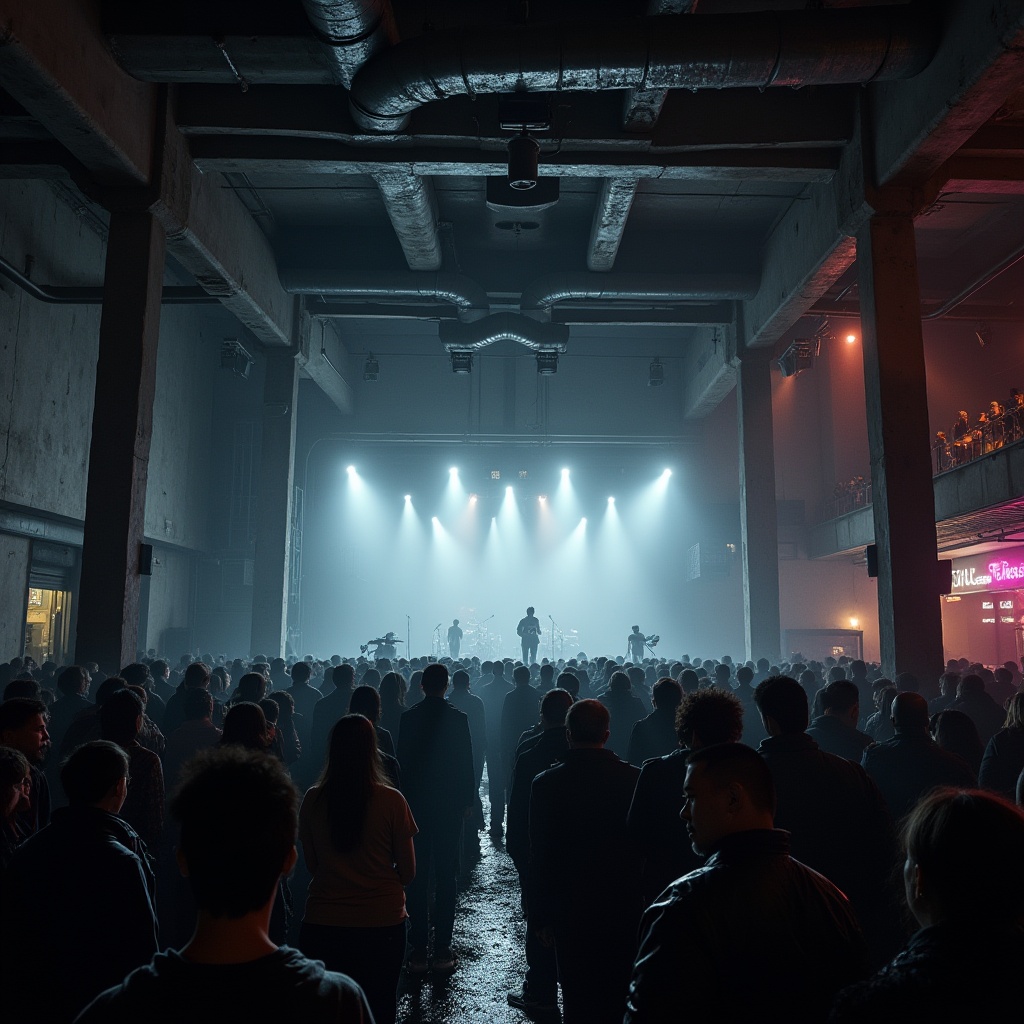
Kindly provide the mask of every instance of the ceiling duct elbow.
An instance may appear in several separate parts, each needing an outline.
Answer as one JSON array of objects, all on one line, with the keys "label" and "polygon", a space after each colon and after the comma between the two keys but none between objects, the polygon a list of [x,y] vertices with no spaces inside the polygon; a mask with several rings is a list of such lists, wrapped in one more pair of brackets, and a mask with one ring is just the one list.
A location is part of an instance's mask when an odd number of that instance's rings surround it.
[{"label": "ceiling duct elbow", "polygon": [[524,315],[538,319],[549,319],[552,306],[564,301],[671,303],[749,299],[755,295],[760,285],[760,273],[733,272],[729,273],[649,274],[629,274],[611,275],[595,272],[562,272],[543,276],[530,283],[521,294],[520,309]]},{"label": "ceiling duct elbow", "polygon": [[448,273],[398,272],[368,275],[336,270],[315,268],[289,268],[279,271],[280,282],[286,292],[294,294],[332,296],[358,301],[395,301],[429,299],[452,304],[458,307],[460,316],[468,320],[475,320],[487,315],[489,308],[487,293],[481,286],[471,279],[462,275]]},{"label": "ceiling duct elbow", "polygon": [[381,50],[395,43],[398,37],[393,12],[389,0],[303,0],[303,7],[316,35],[324,45],[331,60],[332,73],[341,84],[350,89],[356,73],[363,64]]},{"label": "ceiling duct elbow", "polygon": [[495,35],[490,28],[429,33],[383,50],[361,68],[352,83],[349,106],[356,122],[367,131],[403,132],[411,113],[426,103],[456,96],[521,92],[731,88],[861,84],[914,77],[929,64],[938,46],[942,26],[917,4],[880,7],[706,15],[684,18],[652,17],[597,24],[529,25]]},{"label": "ceiling duct elbow", "polygon": [[442,323],[439,327],[439,336],[447,352],[477,352],[501,340],[514,341],[535,352],[565,353],[569,337],[569,329],[567,325],[542,323],[514,313],[497,313],[471,323]]}]

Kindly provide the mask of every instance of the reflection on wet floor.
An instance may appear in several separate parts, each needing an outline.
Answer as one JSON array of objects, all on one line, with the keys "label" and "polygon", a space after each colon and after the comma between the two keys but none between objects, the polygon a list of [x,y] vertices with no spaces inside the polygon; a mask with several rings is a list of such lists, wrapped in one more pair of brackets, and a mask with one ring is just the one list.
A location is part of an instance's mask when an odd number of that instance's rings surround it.
[{"label": "reflection on wet floor", "polygon": [[435,979],[430,973],[421,980],[404,976],[401,984],[398,1019],[405,1024],[439,1024],[443,1022],[465,1022],[469,1024],[525,1024],[526,1016],[506,1003],[507,992],[520,990],[525,970],[524,942],[525,924],[522,917],[516,872],[501,843],[481,833],[482,857],[464,871],[461,881],[453,945],[458,964],[451,977]]}]

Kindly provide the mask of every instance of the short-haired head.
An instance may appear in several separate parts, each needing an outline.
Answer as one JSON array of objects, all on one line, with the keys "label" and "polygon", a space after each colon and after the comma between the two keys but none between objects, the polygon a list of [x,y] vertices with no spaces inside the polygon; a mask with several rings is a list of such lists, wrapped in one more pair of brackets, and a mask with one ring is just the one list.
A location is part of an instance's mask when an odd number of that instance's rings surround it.
[{"label": "short-haired head", "polygon": [[526,608],[526,614],[529,616],[533,616],[535,613],[535,609],[532,605]]},{"label": "short-haired head", "polygon": [[380,717],[381,711],[380,695],[378,690],[372,686],[362,685],[353,690],[350,700],[349,714],[360,715],[366,718],[372,723],[376,724]]},{"label": "short-haired head", "polygon": [[569,692],[575,700],[579,693],[580,685],[578,676],[571,672],[566,671],[559,674],[555,683],[555,687]]},{"label": "short-haired head", "polygon": [[788,735],[800,733],[806,730],[808,723],[808,704],[806,690],[795,680],[786,676],[774,676],[762,681],[755,689],[754,700],[766,724],[774,722],[779,734]]},{"label": "short-haired head", "polygon": [[454,689],[467,690],[470,685],[470,677],[468,672],[464,669],[458,669],[453,673],[451,681]]},{"label": "short-haired head", "polygon": [[740,665],[736,671],[736,676],[737,682],[741,685],[748,685],[752,682],[754,675],[753,669],[746,665]]},{"label": "short-haired head", "polygon": [[62,670],[57,678],[56,685],[59,691],[66,696],[79,695],[83,693],[88,677],[87,671],[81,665],[71,665]]},{"label": "short-haired head", "polygon": [[150,669],[147,664],[140,662],[136,662],[123,667],[120,671],[119,675],[124,679],[127,685],[137,685],[145,687],[146,683],[152,679]]},{"label": "short-haired head", "polygon": [[523,686],[529,683],[531,674],[529,666],[521,665],[517,665],[513,672],[513,681],[518,686]]},{"label": "short-haired head", "polygon": [[355,669],[353,665],[343,663],[335,666],[332,670],[332,680],[336,688],[343,691],[352,688],[355,678]]},{"label": "short-haired head", "polygon": [[610,693],[630,693],[632,685],[628,673],[621,671],[616,671],[611,674],[608,687]]},{"label": "short-haired head", "polygon": [[120,746],[108,740],[95,740],[77,747],[63,762],[60,769],[61,784],[71,806],[91,806],[101,802],[121,780],[127,777],[129,769],[128,756]]},{"label": "short-haired head", "polygon": [[966,696],[977,695],[985,693],[985,683],[981,676],[977,674],[967,674],[961,679],[957,687],[957,698],[961,699]]},{"label": "short-haired head", "polygon": [[851,681],[843,680],[836,680],[831,682],[820,691],[821,704],[824,711],[837,715],[846,714],[859,705],[860,695],[857,685]]},{"label": "short-haired head", "polygon": [[424,668],[420,686],[425,694],[439,696],[444,694],[447,689],[449,681],[449,675],[447,666],[441,663],[433,663]]},{"label": "short-haired head", "polygon": [[927,731],[929,724],[929,714],[927,702],[920,694],[908,691],[898,693],[892,702],[891,709],[891,717],[894,728],[899,731]]},{"label": "short-haired head", "polygon": [[189,664],[185,670],[183,678],[183,683],[185,688],[201,687],[207,688],[209,686],[210,668],[204,662],[199,661]]},{"label": "short-haired head", "polygon": [[654,685],[652,689],[652,703],[658,710],[673,713],[680,703],[683,695],[681,685],[670,677],[662,677]]},{"label": "short-haired head", "polygon": [[701,748],[688,756],[687,764],[690,769],[700,766],[704,775],[712,780],[718,787],[725,787],[735,784],[741,785],[754,809],[774,815],[776,810],[776,792],[771,772],[764,758],[753,749],[741,743],[726,743]]},{"label": "short-haired head", "polygon": [[552,727],[564,725],[567,713],[574,703],[572,694],[565,690],[556,688],[547,692],[541,700],[540,711],[545,726]]},{"label": "short-haired head", "polygon": [[303,661],[299,661],[292,666],[291,677],[294,684],[304,684],[308,682],[312,673],[311,665],[307,662]]},{"label": "short-haired head", "polygon": [[676,711],[675,724],[677,737],[683,746],[695,749],[700,747],[739,742],[743,727],[743,705],[733,693],[714,688],[684,694]]},{"label": "short-haired head", "polygon": [[229,746],[204,750],[185,766],[183,780],[170,804],[173,815],[180,823],[180,860],[185,868],[198,908],[216,917],[238,918],[263,907],[274,893],[278,879],[294,864],[294,847],[297,831],[299,794],[279,759],[257,752]]},{"label": "short-haired head", "polygon": [[207,690],[200,688],[195,688],[184,691],[183,702],[183,712],[185,721],[196,721],[206,719],[212,716],[214,700],[212,694]]},{"label": "short-haired head", "polygon": [[610,716],[606,707],[597,700],[588,699],[575,702],[567,712],[565,723],[569,738],[570,745],[587,746],[603,746],[607,739],[609,732]]}]

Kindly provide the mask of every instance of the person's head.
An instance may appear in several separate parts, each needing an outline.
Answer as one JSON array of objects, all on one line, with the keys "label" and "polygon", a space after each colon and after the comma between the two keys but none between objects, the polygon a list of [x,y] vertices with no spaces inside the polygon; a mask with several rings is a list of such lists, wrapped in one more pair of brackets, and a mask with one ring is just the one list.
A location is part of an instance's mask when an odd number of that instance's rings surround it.
[{"label": "person's head", "polygon": [[457,669],[452,676],[452,685],[454,690],[468,690],[470,685],[470,677],[468,672],[463,669]]},{"label": "person's head", "polygon": [[534,607],[531,606],[526,609],[526,612],[527,616],[532,616],[536,613]]},{"label": "person's head", "polygon": [[118,813],[127,794],[129,767],[128,757],[124,750],[114,742],[105,739],[89,742],[75,749],[63,762],[60,769],[60,780],[71,807],[100,806],[112,813]]},{"label": "person's head", "polygon": [[291,678],[294,685],[304,685],[308,683],[312,673],[312,666],[307,662],[303,661],[299,661],[291,668]]},{"label": "person's head", "polygon": [[71,665],[61,671],[57,678],[56,686],[63,696],[84,696],[88,691],[90,679],[89,674],[81,665]]},{"label": "person's head", "polygon": [[184,691],[183,702],[183,713],[185,721],[199,721],[211,719],[213,710],[213,697],[210,691],[200,688]]},{"label": "person's head", "polygon": [[152,679],[149,666],[142,662],[136,662],[123,667],[119,674],[125,681],[127,685],[136,685],[145,688],[152,682]]},{"label": "person's head", "polygon": [[941,788],[922,798],[910,813],[903,827],[903,843],[905,851],[904,880],[908,907],[924,928],[944,921],[982,933],[987,926],[1018,925],[1024,916],[1024,812],[1001,798],[983,791]]},{"label": "person's head", "polygon": [[554,677],[555,668],[550,662],[546,662],[540,666],[539,675],[542,688],[546,690],[551,688],[552,681]]},{"label": "person's head", "polygon": [[337,689],[343,692],[348,692],[353,688],[355,679],[355,667],[349,664],[341,663],[332,668],[331,673],[331,679]]},{"label": "person's head", "polygon": [[385,675],[381,680],[379,690],[382,702],[394,705],[404,706],[407,689],[404,677],[400,673],[392,672]]},{"label": "person's head", "polygon": [[695,669],[684,669],[680,675],[678,680],[682,689],[684,694],[696,692],[699,688],[700,684],[700,678]]},{"label": "person's head", "polygon": [[746,665],[740,665],[736,671],[736,678],[739,685],[745,687],[749,686],[752,682],[754,675],[753,669]]},{"label": "person's head", "polygon": [[531,675],[529,667],[524,665],[517,665],[513,672],[513,680],[516,686],[525,686],[529,685]]},{"label": "person's head", "polygon": [[295,865],[299,794],[279,760],[234,745],[202,751],[185,766],[183,779],[171,803],[171,812],[180,824],[178,865],[187,877],[199,911],[215,918],[239,918],[265,907],[275,893],[279,878]]},{"label": "person's head", "polygon": [[266,699],[277,707],[275,721],[284,726],[292,726],[295,713],[295,701],[291,694],[284,690],[272,692]]},{"label": "person's head", "polygon": [[944,750],[961,756],[976,771],[980,766],[984,750],[977,727],[972,719],[963,711],[953,708],[941,711],[933,717],[930,723],[931,734],[936,743]]},{"label": "person's head", "polygon": [[568,691],[556,688],[548,691],[541,700],[540,709],[542,723],[545,729],[561,727],[565,725],[566,716],[574,701],[572,695]]},{"label": "person's head", "polygon": [[946,697],[955,697],[961,677],[959,672],[951,671],[947,671],[940,676],[939,683],[939,687],[940,695]]},{"label": "person's head", "polygon": [[41,700],[24,697],[14,697],[0,703],[0,744],[13,748],[21,752],[31,764],[37,765],[42,763],[51,745],[47,727],[47,713],[45,704]]},{"label": "person's head", "polygon": [[577,675],[571,672],[566,671],[559,674],[555,682],[555,687],[570,693],[574,700],[579,696],[580,681]]},{"label": "person's head", "polygon": [[494,679],[499,680],[503,678],[505,673],[505,666],[503,660],[497,659],[491,664],[491,672]]},{"label": "person's head", "polygon": [[20,751],[8,746],[0,746],[0,821],[9,822],[18,811],[28,804],[31,781],[30,765],[26,757]]},{"label": "person's head", "polygon": [[677,737],[681,746],[696,750],[707,746],[740,742],[743,726],[743,706],[739,699],[729,692],[712,688],[684,694],[676,711],[675,724]]},{"label": "person's head", "polygon": [[30,676],[21,676],[11,681],[3,688],[3,700],[8,700],[12,698],[26,698],[36,700],[42,700],[42,688],[39,682]]},{"label": "person's head", "polygon": [[911,692],[898,692],[891,705],[891,720],[896,732],[927,732],[929,724],[929,715],[927,702],[921,695]]},{"label": "person's head", "polygon": [[204,663],[200,661],[189,664],[185,670],[183,678],[183,684],[186,689],[198,687],[209,688],[210,672],[210,668]]},{"label": "person's head", "polygon": [[423,671],[422,678],[420,684],[424,694],[428,696],[443,696],[448,687],[449,675],[447,666],[440,663],[431,663]]},{"label": "person's head", "polygon": [[820,691],[820,698],[822,710],[825,716],[838,718],[854,728],[859,717],[859,706],[860,696],[858,686],[851,681],[843,680],[837,680],[830,683]]},{"label": "person's head", "polygon": [[702,748],[688,756],[684,790],[685,801],[681,813],[695,853],[706,856],[710,855],[722,840],[735,833],[772,828],[776,804],[775,790],[771,774],[766,762],[755,750],[738,743],[727,743]]},{"label": "person's head", "polygon": [[458,618],[454,618],[456,619],[453,619],[453,626],[458,626],[460,621]]},{"label": "person's head", "polygon": [[353,715],[361,715],[375,725],[379,720],[381,712],[381,700],[379,692],[372,686],[363,685],[355,688],[351,695],[349,711]]},{"label": "person's head", "polygon": [[627,694],[631,692],[631,683],[628,673],[621,671],[616,671],[612,673],[609,682],[609,692],[615,694]]},{"label": "person's head", "polygon": [[797,734],[805,731],[808,724],[808,704],[806,691],[796,680],[785,676],[775,676],[764,680],[756,687],[754,697],[755,703],[759,710],[766,731],[772,736]]},{"label": "person's head", "polygon": [[240,679],[234,695],[235,703],[244,702],[257,704],[266,696],[267,686],[267,677],[258,672],[250,672],[243,675]]},{"label": "person's head", "polygon": [[[370,667],[363,673],[361,681],[362,685],[368,685],[379,688],[382,677],[380,671],[376,668]],[[386,675],[391,671],[390,667],[385,672]],[[382,662],[378,662],[380,665]]]},{"label": "person's head", "polygon": [[957,699],[960,700],[979,696],[985,693],[985,683],[981,676],[977,674],[967,674],[961,679],[957,687]]},{"label": "person's head", "polygon": [[909,672],[900,672],[896,677],[896,686],[900,692],[910,692],[915,693],[919,692],[919,686],[917,677],[913,674]]},{"label": "person's head", "polygon": [[723,689],[728,688],[731,676],[731,668],[728,664],[720,663],[713,668],[716,685]]},{"label": "person's head", "polygon": [[170,672],[170,665],[166,660],[158,659],[150,663],[150,673],[154,680],[158,681],[168,679]]},{"label": "person's head", "polygon": [[682,699],[682,690],[680,686],[675,680],[668,677],[662,677],[654,685],[652,689],[652,704],[656,710],[673,716]]},{"label": "person's head", "polygon": [[123,746],[128,745],[135,741],[142,727],[144,711],[143,702],[133,690],[124,688],[110,696],[100,709],[99,714],[102,738]]},{"label": "person's head", "polygon": [[238,746],[257,751],[266,751],[271,742],[264,709],[257,703],[243,701],[235,704],[230,708],[225,716],[220,744],[224,746]]},{"label": "person's head", "polygon": [[586,699],[573,703],[566,715],[565,722],[569,745],[572,749],[583,748],[596,748],[603,747],[609,736],[610,717],[607,708],[597,700]]},{"label": "person's head", "polygon": [[1006,716],[1003,727],[1009,729],[1024,730],[1024,691],[1018,691],[1011,696],[1006,704]]}]

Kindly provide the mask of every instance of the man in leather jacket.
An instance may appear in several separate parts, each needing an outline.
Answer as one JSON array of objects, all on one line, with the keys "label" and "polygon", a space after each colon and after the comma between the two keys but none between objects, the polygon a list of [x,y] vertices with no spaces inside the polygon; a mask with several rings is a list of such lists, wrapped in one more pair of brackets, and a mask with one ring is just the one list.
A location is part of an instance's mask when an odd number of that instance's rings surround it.
[{"label": "man in leather jacket", "polygon": [[640,931],[641,941],[629,989],[625,1024],[685,1021],[824,1021],[837,990],[866,974],[867,950],[849,902],[831,882],[788,856],[788,834],[773,828],[775,796],[770,770],[757,753],[740,743],[703,748],[689,756],[683,813],[695,852],[708,857],[704,866],[675,881],[645,913]]}]

